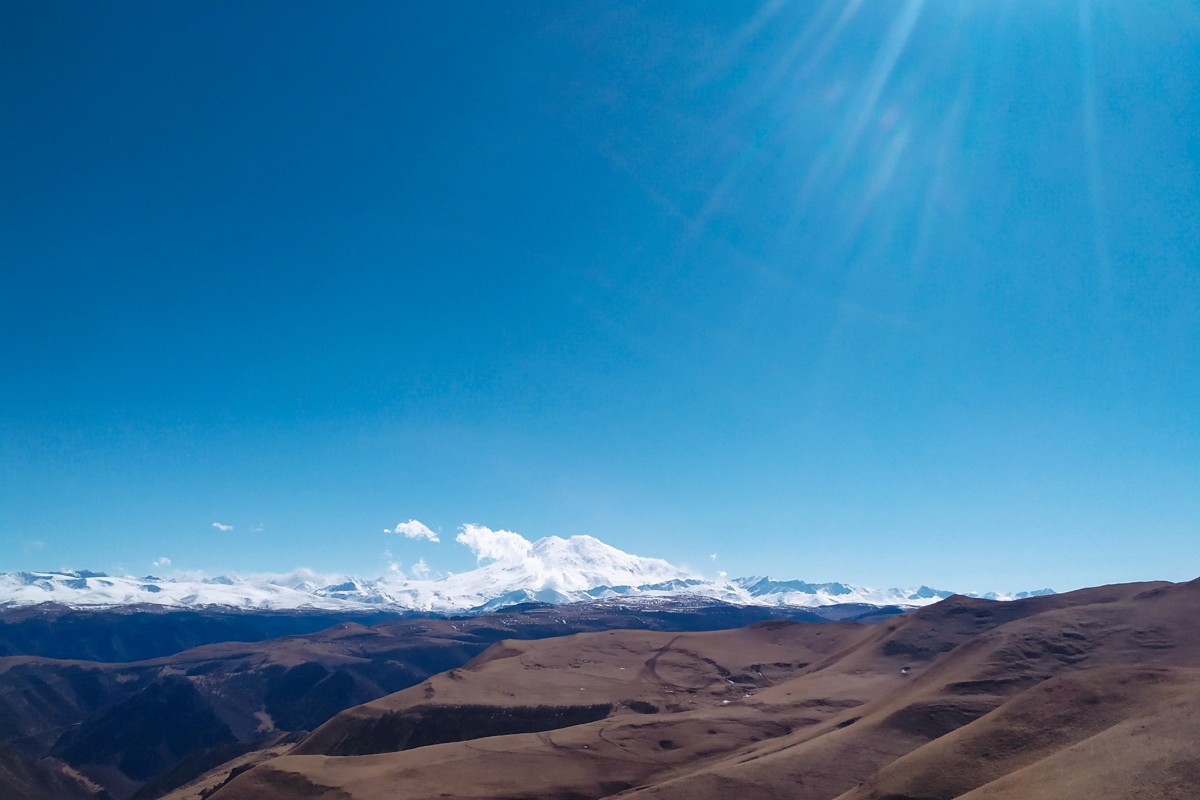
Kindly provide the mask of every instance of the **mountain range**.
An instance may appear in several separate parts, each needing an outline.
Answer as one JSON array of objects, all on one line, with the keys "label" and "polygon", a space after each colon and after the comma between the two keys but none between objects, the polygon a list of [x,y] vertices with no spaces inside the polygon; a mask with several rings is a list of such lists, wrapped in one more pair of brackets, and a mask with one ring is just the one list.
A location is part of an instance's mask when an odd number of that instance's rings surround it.
[{"label": "mountain range", "polygon": [[[786,796],[819,800],[974,800],[1194,798],[1200,767],[1195,758],[1198,580],[1187,584],[1151,583],[1109,586],[998,603],[956,595],[915,609],[842,604],[807,607],[726,603],[697,596],[638,594],[565,604],[530,603],[469,615],[126,605],[75,608],[45,603],[0,608],[0,796],[39,800],[239,800],[251,798],[373,800],[395,797],[527,797],[762,798]],[[814,593],[801,583],[767,581],[757,591]],[[76,572],[78,592],[104,577]]]},{"label": "mountain range", "polygon": [[[121,576],[83,570],[0,573],[0,608],[50,602],[72,607],[111,607],[141,604],[178,608],[219,607],[261,610],[418,611],[426,613],[478,613],[526,602],[561,604],[615,598],[691,597],[740,605],[811,607],[851,604],[910,607],[925,606],[951,596],[955,592],[927,587],[874,589],[834,582],[818,583],[758,577],[707,579],[662,560],[629,554],[590,536],[548,537],[532,542],[504,531],[486,532],[494,536],[508,534],[498,545],[476,549],[482,563],[476,569],[435,578],[388,577],[371,579],[342,576],[329,577],[307,570],[281,575],[194,577]],[[1044,589],[1014,594],[971,594],[986,599],[1013,599],[1054,593]]]}]

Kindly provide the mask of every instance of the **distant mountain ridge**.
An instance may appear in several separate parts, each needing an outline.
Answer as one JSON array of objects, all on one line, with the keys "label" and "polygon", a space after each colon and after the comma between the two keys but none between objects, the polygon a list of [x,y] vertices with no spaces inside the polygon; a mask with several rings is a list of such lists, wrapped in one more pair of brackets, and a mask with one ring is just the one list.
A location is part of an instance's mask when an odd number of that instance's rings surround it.
[{"label": "distant mountain ridge", "polygon": [[[928,605],[955,593],[930,587],[874,589],[839,583],[815,583],[759,577],[714,580],[698,577],[661,559],[631,555],[590,536],[548,537],[531,542],[515,535],[490,549],[480,547],[482,565],[473,570],[432,579],[339,577],[331,580],[307,571],[286,575],[173,578],[118,576],[84,570],[0,573],[0,608],[51,602],[71,607],[112,607],[139,604],[184,608],[212,606],[260,610],[384,610],[444,613],[483,612],[527,602],[562,604],[618,597],[630,599],[684,596],[742,605],[812,607],[846,604],[913,607]],[[1012,599],[1054,593],[1050,589],[1009,595],[974,595],[990,599]]]}]

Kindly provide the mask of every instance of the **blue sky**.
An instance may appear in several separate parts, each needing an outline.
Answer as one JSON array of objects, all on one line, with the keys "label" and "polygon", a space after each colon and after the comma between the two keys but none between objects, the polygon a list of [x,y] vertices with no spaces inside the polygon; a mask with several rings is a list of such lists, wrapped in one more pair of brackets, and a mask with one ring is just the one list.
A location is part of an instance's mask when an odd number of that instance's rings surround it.
[{"label": "blue sky", "polygon": [[[448,535],[466,521],[538,536],[590,533],[620,548],[710,572],[962,589],[1065,588],[1133,579],[1193,579],[1200,569],[1200,7],[1182,0],[1145,4],[1102,0],[744,3],[48,3],[7,1],[0,12],[0,270],[0,569],[83,567],[144,573],[163,555],[178,569],[256,571],[307,567],[377,576],[391,559],[465,570],[471,556]],[[443,533],[441,545],[381,533],[412,517]]]}]

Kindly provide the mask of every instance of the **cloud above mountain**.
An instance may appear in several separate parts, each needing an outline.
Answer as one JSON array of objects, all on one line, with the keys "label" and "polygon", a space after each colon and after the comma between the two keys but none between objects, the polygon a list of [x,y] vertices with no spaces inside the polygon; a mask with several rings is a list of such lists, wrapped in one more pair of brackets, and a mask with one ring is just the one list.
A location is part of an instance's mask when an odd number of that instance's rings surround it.
[{"label": "cloud above mountain", "polygon": [[398,522],[393,529],[384,528],[384,532],[403,536],[409,539],[422,539],[434,542],[440,542],[438,534],[416,519],[411,519],[405,522]]},{"label": "cloud above mountain", "polygon": [[533,543],[516,532],[504,530],[494,530],[482,525],[469,523],[462,525],[455,541],[469,548],[479,563],[490,561],[505,562],[519,562],[529,557],[533,547]]},{"label": "cloud above mountain", "polygon": [[462,525],[455,541],[473,552],[479,566],[474,570],[454,576],[453,583],[458,586],[485,586],[502,584],[518,589],[536,592],[546,591],[568,594],[606,586],[640,586],[694,577],[689,572],[661,559],[636,556],[614,548],[591,536],[579,535],[566,538],[551,536],[532,541],[516,532],[468,523]]}]

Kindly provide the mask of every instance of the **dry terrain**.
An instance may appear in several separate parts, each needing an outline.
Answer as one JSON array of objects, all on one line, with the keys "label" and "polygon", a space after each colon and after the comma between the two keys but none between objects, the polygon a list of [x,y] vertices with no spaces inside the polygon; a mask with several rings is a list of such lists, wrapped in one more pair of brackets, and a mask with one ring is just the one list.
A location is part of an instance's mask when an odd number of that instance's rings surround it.
[{"label": "dry terrain", "polygon": [[210,796],[215,800],[291,799],[378,800],[397,798],[629,798],[665,800],[798,798],[805,800],[996,800],[1126,798],[1195,800],[1200,794],[1200,581],[1119,585],[1006,603],[954,597],[919,611],[873,625],[767,622],[734,631],[686,634],[615,631],[544,640],[500,642],[468,664],[335,716],[290,751],[235,776]]},{"label": "dry terrain", "polygon": [[[271,749],[289,745],[342,710],[376,699],[468,662],[498,640],[559,636],[580,631],[639,628],[684,630],[738,627],[773,614],[820,620],[804,611],[665,601],[649,605],[607,601],[569,606],[530,606],[463,618],[396,619],[369,627],[350,621],[312,632],[258,641],[210,643],[176,652],[172,648],[225,635],[259,640],[272,632],[328,623],[329,614],[240,614],[224,609],[172,612],[157,610],[73,611],[59,607],[0,610],[0,670],[0,797],[28,800],[149,800],[190,784],[198,791],[219,785],[233,769]],[[122,660],[124,655],[160,652],[155,658]],[[863,614],[865,609],[842,609],[845,614]]]}]

